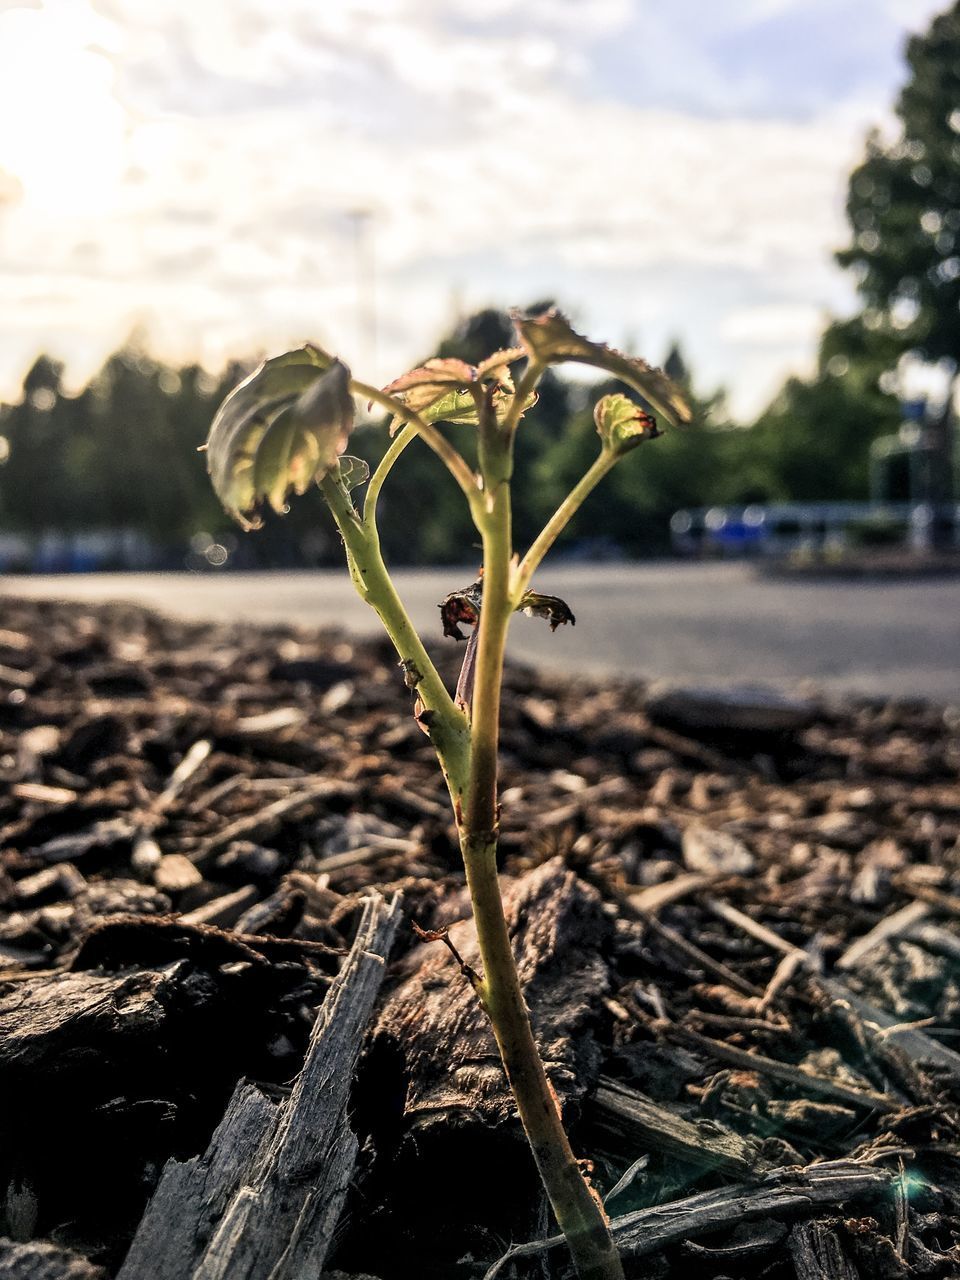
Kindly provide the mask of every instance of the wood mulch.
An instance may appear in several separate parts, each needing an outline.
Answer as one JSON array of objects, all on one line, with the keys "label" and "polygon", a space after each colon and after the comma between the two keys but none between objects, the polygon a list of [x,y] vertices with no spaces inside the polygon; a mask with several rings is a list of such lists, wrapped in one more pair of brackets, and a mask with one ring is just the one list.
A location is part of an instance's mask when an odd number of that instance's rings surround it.
[{"label": "wood mulch", "polygon": [[[479,964],[444,785],[389,646],[329,632],[180,623],[137,609],[4,600],[0,651],[0,1278],[63,1280],[334,1276],[384,1280],[567,1275],[483,1016],[449,949],[414,931],[446,929],[465,961]],[[699,692],[545,676],[515,666],[508,671],[503,729],[503,871],[516,950],[540,1045],[578,1149],[607,1205],[629,1277],[868,1278],[960,1276],[960,711],[917,702],[864,700],[709,703]],[[436,654],[452,686],[462,649],[446,641]]]}]

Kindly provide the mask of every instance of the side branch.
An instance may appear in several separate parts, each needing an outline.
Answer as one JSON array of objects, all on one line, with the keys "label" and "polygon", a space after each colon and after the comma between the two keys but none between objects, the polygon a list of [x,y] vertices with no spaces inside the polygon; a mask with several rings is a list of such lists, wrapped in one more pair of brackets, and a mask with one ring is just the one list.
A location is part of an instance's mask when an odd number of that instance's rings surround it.
[{"label": "side branch", "polygon": [[414,428],[427,444],[441,459],[457,481],[468,500],[472,501],[478,490],[476,477],[464,458],[459,452],[443,435],[434,424],[428,422],[419,414],[403,405],[399,400],[371,385],[351,379],[350,388],[353,393],[379,405],[408,425]]},{"label": "side branch", "polygon": [[363,515],[363,524],[369,529],[375,528],[377,504],[382,486],[397,460],[405,449],[418,435],[417,427],[413,424],[407,424],[391,443],[370,479],[364,496]]},{"label": "side branch", "polygon": [[384,563],[375,528],[365,526],[359,518],[347,493],[339,483],[329,475],[321,481],[320,487],[344,540],[351,577],[360,597],[377,612],[425,710],[421,720],[438,755],[455,808],[462,804],[470,773],[470,728],[465,715],[457,708],[412,624]]},{"label": "side branch", "polygon": [[611,451],[604,449],[589,469],[556,510],[530,547],[514,574],[513,587],[513,598],[516,605],[528,587],[533,575],[547,553],[566,526],[592,491],[618,461],[618,456]]}]

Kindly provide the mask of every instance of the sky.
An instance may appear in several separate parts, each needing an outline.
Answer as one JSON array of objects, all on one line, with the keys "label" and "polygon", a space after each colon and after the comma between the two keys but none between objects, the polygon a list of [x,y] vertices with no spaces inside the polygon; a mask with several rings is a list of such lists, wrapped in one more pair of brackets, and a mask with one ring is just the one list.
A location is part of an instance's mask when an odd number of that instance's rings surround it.
[{"label": "sky", "polygon": [[871,125],[892,128],[892,103],[904,78],[903,41],[945,7],[945,0],[488,0],[44,0],[0,0],[0,397],[15,397],[24,373],[41,349],[66,362],[68,382],[78,388],[131,333],[162,357],[220,368],[228,358],[280,351],[309,338],[340,354],[364,379],[385,382],[426,355],[461,316],[483,305],[520,306],[552,297],[591,335],[660,363],[671,340],[679,338],[702,392],[725,386],[734,414],[758,413],[788,373],[809,371],[825,319],[853,309],[853,287],[830,256],[845,243],[845,183]]}]

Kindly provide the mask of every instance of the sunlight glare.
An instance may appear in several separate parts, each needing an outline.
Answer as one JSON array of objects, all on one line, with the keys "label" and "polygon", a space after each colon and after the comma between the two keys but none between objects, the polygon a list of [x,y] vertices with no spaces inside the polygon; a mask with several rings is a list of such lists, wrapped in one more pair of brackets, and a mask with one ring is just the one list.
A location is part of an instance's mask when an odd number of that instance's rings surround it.
[{"label": "sunlight glare", "polygon": [[0,14],[0,166],[19,180],[23,190],[23,209],[47,213],[59,211],[102,213],[116,206],[122,178],[125,118],[112,86],[113,68],[102,48],[112,29],[83,0],[51,1],[41,10],[13,9]]}]

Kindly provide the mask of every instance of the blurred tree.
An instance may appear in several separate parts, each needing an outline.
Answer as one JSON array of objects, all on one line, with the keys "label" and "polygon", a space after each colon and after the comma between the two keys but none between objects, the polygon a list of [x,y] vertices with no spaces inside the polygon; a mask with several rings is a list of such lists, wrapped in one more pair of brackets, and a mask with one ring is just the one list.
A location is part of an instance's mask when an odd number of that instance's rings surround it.
[{"label": "blurred tree", "polygon": [[901,129],[895,141],[886,144],[876,132],[868,138],[866,159],[851,175],[847,204],[853,243],[838,255],[838,262],[854,271],[864,306],[862,326],[884,342],[891,361],[908,352],[926,361],[944,363],[948,389],[943,417],[933,428],[933,443],[941,457],[937,487],[928,495],[933,501],[949,498],[952,486],[952,404],[960,363],[960,6],[959,2],[935,19],[926,34],[911,37],[905,52],[911,75],[895,106]]},{"label": "blurred tree", "polygon": [[82,498],[76,492],[74,477],[64,460],[71,440],[83,434],[87,427],[87,403],[84,397],[72,398],[65,394],[62,382],[63,364],[41,354],[24,377],[20,402],[6,409],[0,430],[8,442],[9,457],[0,474],[4,518],[11,527],[23,530],[48,527],[73,529],[82,524],[84,515]]},{"label": "blurred tree", "polygon": [[740,501],[835,500],[864,500],[868,494],[870,444],[875,437],[894,431],[902,418],[899,400],[882,384],[896,353],[887,335],[868,329],[859,317],[830,325],[821,339],[817,371],[813,379],[790,378],[772,403],[744,436],[750,457],[744,460],[755,492],[736,496]]}]

